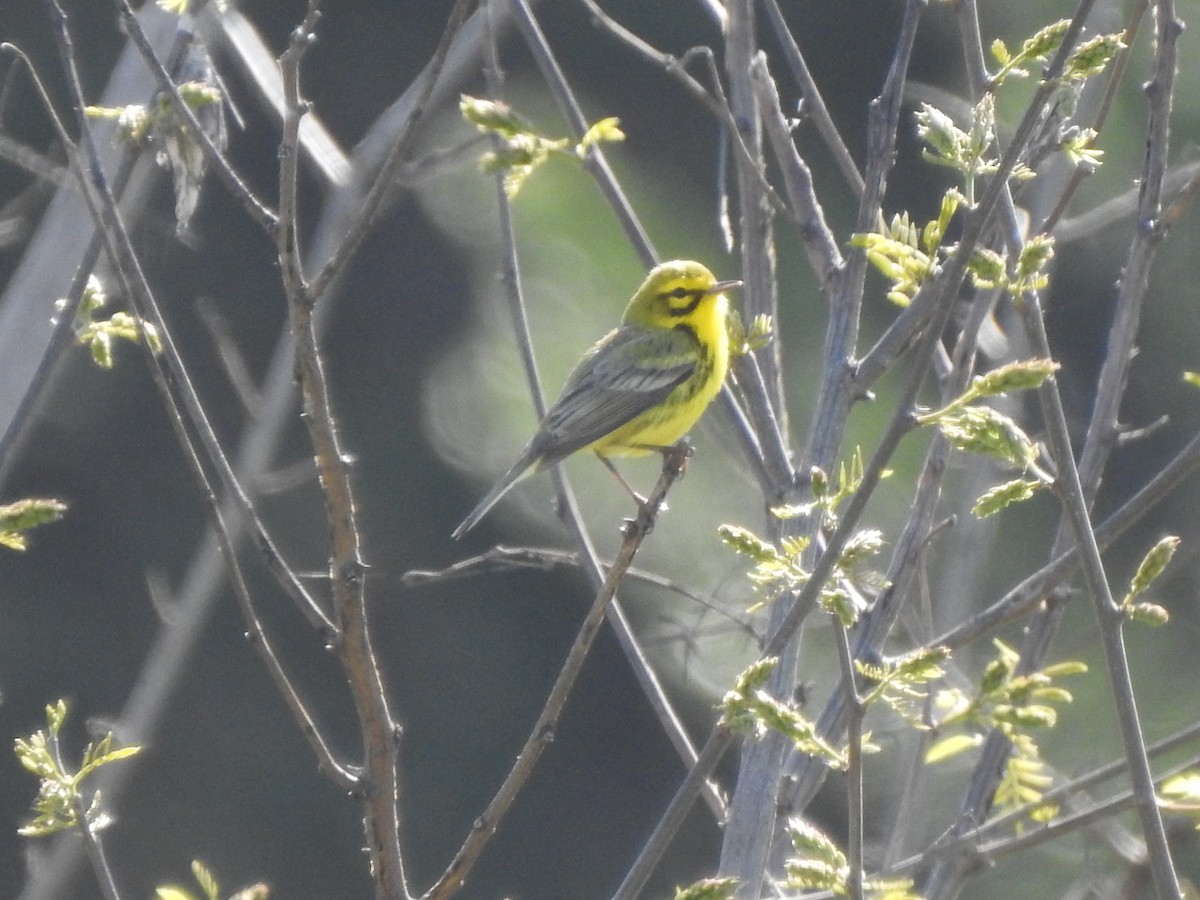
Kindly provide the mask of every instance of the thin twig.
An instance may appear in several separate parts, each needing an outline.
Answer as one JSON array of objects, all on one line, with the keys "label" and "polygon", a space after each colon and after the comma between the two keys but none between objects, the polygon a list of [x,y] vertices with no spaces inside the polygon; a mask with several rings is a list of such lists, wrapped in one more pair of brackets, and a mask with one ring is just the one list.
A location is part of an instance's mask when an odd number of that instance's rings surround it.
[{"label": "thin twig", "polygon": [[[1151,110],[1138,220],[1148,224],[1136,231],[1121,290],[1088,435],[1077,470],[1063,422],[1050,421],[1056,458],[1066,480],[1059,490],[1068,522],[1061,523],[1051,556],[1060,554],[1072,532],[1086,560],[1085,574],[1101,626],[1122,733],[1140,799],[1139,807],[1159,890],[1169,897],[1174,876],[1153,795],[1132,696],[1120,633],[1121,615],[1108,608],[1111,603],[1095,538],[1088,522],[1087,510],[1095,496],[1103,466],[1120,432],[1117,416],[1154,248],[1163,236],[1156,222],[1166,161],[1166,139],[1175,61],[1175,41],[1180,27],[1168,10],[1159,9],[1159,48],[1150,90]],[[967,792],[956,833],[983,816],[1010,745],[1002,735],[991,734],[987,740]],[[1039,668],[1062,615],[1062,602],[1053,602],[1028,629],[1022,649],[1022,671]],[[966,859],[938,861],[924,884],[929,897],[954,896],[965,871]],[[1061,402],[1052,381],[1040,392],[1048,421],[1061,414]],[[1044,323],[1034,321],[1033,311],[1024,309],[1025,328],[1036,346],[1045,348]],[[1051,66],[1045,84],[1054,84],[1058,66],[1071,45],[1064,43]],[[1080,27],[1092,4],[1082,0],[1070,28]],[[1015,231],[1011,200],[1005,195],[1009,230]],[[977,32],[966,39],[981,41]]]},{"label": "thin twig", "polygon": [[507,777],[482,815],[476,820],[470,835],[437,883],[424,894],[422,900],[443,900],[454,894],[462,884],[528,778],[546,745],[553,739],[559,716],[584,663],[591,645],[605,619],[606,610],[640,547],[652,528],[666,496],[674,482],[683,474],[690,448],[681,443],[665,456],[662,474],[637,516],[626,528],[624,540],[596,595],[539,716]]},{"label": "thin twig", "polygon": [[[161,314],[152,302],[153,317],[145,317],[157,325],[163,333],[167,360],[174,373],[174,382],[179,388],[191,422],[230,497],[250,524],[256,544],[277,581],[325,641],[331,640],[337,631],[334,625],[296,576],[269,534],[240,483],[219,443],[196,394]],[[64,350],[71,345],[76,316],[88,279],[99,257],[106,236],[99,226],[83,256],[56,323],[54,332],[39,363],[38,370],[0,442],[0,479],[2,483],[14,456],[12,450],[21,435],[25,421],[34,408]],[[109,189],[114,198],[121,197],[139,155],[131,151],[124,156]],[[30,60],[16,46],[0,45],[24,61],[36,85],[38,78]],[[171,55],[177,64],[184,48],[177,45]],[[38,84],[42,97],[49,97]],[[53,110],[47,107],[51,117],[55,118]],[[66,132],[60,127],[59,132],[65,138]]]},{"label": "thin twig", "polygon": [[[1136,805],[1158,894],[1163,899],[1181,896],[1157,799],[1142,732],[1122,630],[1124,616],[1112,596],[1088,514],[1089,504],[1074,460],[1065,413],[1053,374],[1039,390],[1052,456],[1057,465],[1056,487],[1081,554],[1083,574],[1099,625],[1118,719],[1136,798]],[[1022,311],[1027,329],[1033,338],[1035,354],[1049,356],[1050,350],[1039,300],[1035,292],[1026,296]]]},{"label": "thin twig", "polygon": [[788,27],[776,0],[763,0],[762,4],[773,32],[783,51],[783,56],[803,97],[805,114],[813,119],[818,133],[830,151],[841,174],[854,197],[861,200],[865,189],[864,181],[830,114],[819,89]]},{"label": "thin twig", "polygon": [[321,298],[335,278],[341,273],[347,263],[357,252],[375,224],[415,141],[419,124],[427,111],[434,88],[446,64],[452,42],[460,29],[474,0],[457,0],[449,15],[446,27],[429,62],[419,78],[421,85],[409,111],[402,128],[365,196],[358,214],[353,220],[347,233],[317,274],[311,279],[310,292],[314,300]]},{"label": "thin twig", "polygon": [[[24,170],[36,178],[50,183],[59,188],[74,189],[75,185],[68,168],[50,159],[41,153],[6,134],[0,132],[0,158]],[[4,41],[0,46],[0,51],[6,51],[14,46]]]},{"label": "thin twig", "polygon": [[[94,824],[82,791],[76,788],[72,798],[72,807],[76,822],[77,829],[82,839],[87,857],[91,865],[99,887],[105,900],[120,900],[120,893],[116,885],[115,876],[109,863],[97,831],[99,826]],[[50,748],[57,762],[60,773],[68,771],[64,763],[60,738],[56,732],[51,731],[48,737]]]},{"label": "thin twig", "polygon": [[[778,322],[779,305],[774,222],[769,205],[763,203],[759,183],[766,168],[763,150],[762,117],[750,67],[757,54],[756,5],[750,0],[730,0],[726,5],[729,14],[724,55],[730,109],[736,124],[735,134],[750,152],[733,158],[736,190],[736,222],[740,243],[746,317],[767,316]],[[775,828],[779,767],[787,746],[781,734],[771,733],[743,748],[721,849],[719,874],[737,879],[745,896],[758,897],[768,872],[767,855]],[[759,431],[760,442],[767,439],[772,446],[763,446],[769,463],[774,452],[788,461],[784,474],[791,471],[790,432],[783,378],[783,344],[777,332],[776,339],[746,360],[754,378],[749,383],[758,399],[750,414],[775,423],[775,431]],[[765,689],[775,696],[789,696],[796,682],[799,660],[799,641],[787,641],[771,654],[778,658]],[[794,479],[776,478],[772,492],[763,498],[767,507],[796,501]],[[774,600],[768,611],[768,630],[775,631],[791,609],[794,598],[787,596]],[[773,517],[769,522],[771,539],[783,538],[796,524]]]},{"label": "thin twig", "polygon": [[[1130,14],[1130,18],[1122,37],[1123,47],[1111,64],[1104,95],[1099,108],[1092,120],[1091,129],[1098,134],[1102,132],[1119,87],[1124,80],[1125,71],[1132,53],[1132,47],[1144,15],[1149,5],[1149,0],[1138,0]],[[1037,233],[1049,233],[1053,231],[1085,177],[1090,173],[1090,167],[1076,166],[1054,209],[1036,229]]]},{"label": "thin twig", "polygon": [[[1087,239],[1108,228],[1119,225],[1138,213],[1140,185],[1131,188],[1075,216],[1060,220],[1052,232],[1056,245],[1060,246]],[[1170,198],[1173,206],[1180,198],[1193,196],[1200,187],[1200,160],[1176,165],[1168,170],[1164,179],[1163,188],[1164,196]]]},{"label": "thin twig", "polygon": [[[697,758],[696,750],[652,667],[643,652],[618,600],[609,606],[608,616],[618,640],[646,697],[685,766],[691,766]],[[582,137],[587,125],[571,87],[525,0],[510,0],[518,28],[534,56],[575,136]],[[639,255],[650,262],[655,262],[654,251],[635,212],[597,146],[593,145],[585,163]],[[600,560],[584,527],[574,498],[561,467],[554,467],[552,473],[559,498],[562,517],[587,563],[585,571],[595,588],[604,581]],[[502,212],[502,235],[505,241],[510,303],[515,304],[516,330],[540,418],[545,413],[545,405],[532,362],[532,350],[521,297],[516,283],[515,238],[503,225],[506,212]],[[714,786],[708,785],[703,796],[718,820],[725,816],[724,800]],[[498,188],[498,197],[502,211],[507,208],[507,198]]]},{"label": "thin twig", "polygon": [[643,845],[636,860],[613,896],[613,900],[637,900],[681,827],[696,800],[705,789],[709,778],[725,753],[735,742],[738,735],[722,722],[718,722],[699,751],[696,763],[690,769],[651,835]]},{"label": "thin twig", "polygon": [[114,0],[124,28],[159,85],[159,90],[169,96],[174,110],[189,126],[191,138],[197,141],[209,166],[214,170],[234,198],[260,227],[270,235],[277,224],[277,217],[253,192],[233,169],[197,118],[194,111],[181,95],[178,87],[157,56],[127,0]]},{"label": "thin twig", "polygon": [[[624,45],[659,67],[705,107],[716,119],[731,138],[731,142],[745,162],[753,162],[753,155],[738,130],[736,121],[723,90],[712,50],[704,45],[690,48],[682,58],[660,51],[622,25],[606,13],[595,0],[581,0],[591,13],[594,22],[603,28]],[[790,219],[794,216],[760,170],[759,175],[760,188],[775,210]],[[711,92],[687,71],[687,63],[694,58],[700,58],[708,68],[712,83]]]},{"label": "thin twig", "polygon": [[[298,123],[304,109],[299,90],[300,66],[318,15],[317,0],[310,0],[304,22],[296,28],[281,61],[286,107],[283,130],[280,173],[280,226],[276,232],[278,256],[296,350],[296,366],[303,399],[304,419],[311,442],[330,528],[330,581],[340,638],[337,647],[355,707],[363,749],[364,823],[372,876],[380,897],[403,898],[410,897],[400,843],[398,748],[399,729],[392,715],[370,637],[364,590],[364,573],[348,457],[342,449],[312,311],[317,295],[304,282],[295,228]],[[443,55],[460,17],[465,14],[465,3],[459,2],[439,46]],[[389,160],[397,165],[402,151]]]},{"label": "thin twig", "polygon": [[800,226],[800,236],[810,264],[823,293],[827,293],[844,269],[845,263],[838,246],[837,240],[826,221],[814,187],[811,172],[796,148],[789,126],[783,114],[777,89],[766,64],[766,58],[760,53],[753,62],[752,73],[767,137],[772,147],[793,213]]},{"label": "thin twig", "polygon": [[[213,519],[216,535],[230,573],[234,591],[249,626],[251,638],[266,662],[267,668],[317,756],[320,767],[345,789],[354,790],[358,781],[336,759],[283,670],[254,611],[229,530],[195,444],[184,423],[189,420],[198,427],[208,424],[201,409],[188,408],[189,419],[172,391],[172,385],[192,387],[174,344],[136,257],[115,200],[99,166],[98,157],[83,112],[84,100],[76,68],[73,44],[65,15],[56,0],[46,0],[59,26],[56,32],[85,150],[74,147],[43,92],[43,100],[69,157],[85,198],[106,244],[106,249],[139,316],[157,325],[163,345],[162,358],[150,349],[147,342],[142,342],[153,378],[183,452]],[[85,151],[88,165],[80,157]],[[83,172],[91,172],[91,181]]]},{"label": "thin twig", "polygon": [[[1047,791],[1037,800],[990,819],[964,839],[977,841],[1011,829],[1016,823],[1028,820],[1031,813],[1041,805],[1057,805],[1081,794],[1098,784],[1128,773],[1127,759],[1121,757],[1070,780]],[[1157,758],[1200,738],[1200,722],[1147,746],[1147,753],[1150,758]],[[1115,803],[1123,810],[1132,805],[1134,795],[1132,790],[1127,789],[1100,803],[1067,817],[1077,826],[1086,823],[1087,817],[1093,816],[1096,809]],[[1196,767],[1197,759],[1193,757],[1175,765],[1166,771],[1155,776],[1155,785],[1160,785],[1174,775]],[[995,849],[1006,839],[998,839],[991,846]],[[934,852],[942,852],[942,847],[933,848]]]},{"label": "thin twig", "polygon": [[[789,696],[797,677],[799,642],[792,639],[815,604],[816,590],[832,572],[836,555],[849,537],[848,523],[856,522],[882,471],[882,459],[889,458],[911,426],[907,413],[923,380],[926,361],[932,357],[937,333],[923,337],[923,349],[896,412],[869,463],[859,492],[851,499],[837,530],[813,567],[807,587],[797,595],[779,598],[772,606],[767,654],[781,658],[766,688],[774,696]],[[826,331],[823,372],[803,464],[831,472],[856,393],[849,377],[857,339],[866,263],[861,251],[851,256],[842,276],[834,280]],[[780,770],[786,749],[779,736],[769,736],[744,751],[722,854],[721,872],[741,879],[749,895],[757,895],[769,866],[768,861],[776,836]],[[860,203],[859,219],[870,226],[877,218],[891,162],[906,71],[924,3],[912,0],[907,4],[891,66],[880,97],[872,103],[867,188]],[[752,27],[748,3],[731,5],[731,50],[733,25],[740,21],[744,30]],[[779,523],[782,537],[791,537],[803,527],[816,528],[815,519],[794,519]],[[957,291],[957,278],[952,278],[953,288],[947,286],[947,298]],[[949,298],[943,306],[948,316]],[[743,43],[752,37],[742,34]]]},{"label": "thin twig", "polygon": [[[1020,618],[1045,601],[1050,592],[1074,573],[1079,564],[1079,547],[1072,545],[1041,568],[1028,576],[988,607],[965,621],[959,623],[931,641],[930,646],[943,646],[955,650]],[[1200,470],[1200,435],[1197,435],[1141,489],[1094,529],[1096,544],[1104,550],[1159,502],[1171,495],[1186,478]]]},{"label": "thin twig", "polygon": [[[432,583],[441,583],[461,578],[476,578],[496,571],[527,570],[549,571],[558,568],[580,569],[582,565],[580,553],[547,548],[494,546],[483,553],[458,562],[439,571],[412,570],[404,573],[399,580],[403,587],[417,587]],[[751,623],[718,603],[691,590],[673,579],[632,566],[626,574],[626,581],[633,581],[667,590],[721,617],[757,644],[761,639]],[[612,564],[602,560],[601,565],[605,573]]]},{"label": "thin twig", "polygon": [[[862,395],[862,386],[854,382],[852,362],[856,349],[867,266],[866,253],[860,248],[850,254],[845,271],[830,299],[831,312],[825,338],[823,374],[804,459],[830,472],[843,436],[851,405]],[[892,60],[881,94],[870,104],[866,174],[855,227],[858,232],[872,231],[880,220],[883,200],[895,150],[904,85],[918,25],[925,4],[919,0],[908,0]]]},{"label": "thin twig", "polygon": [[[587,132],[588,123],[543,33],[526,0],[510,0],[517,26],[572,133],[577,141]],[[594,142],[589,149],[583,164],[591,173],[644,267],[649,269],[659,261],[659,257],[650,238],[633,210],[632,205],[620,187],[599,144]]]},{"label": "thin twig", "polygon": [[834,640],[840,667],[844,702],[849,712],[847,728],[847,764],[845,782],[848,824],[847,829],[847,857],[848,871],[846,889],[852,900],[863,900],[863,727],[865,708],[857,687],[857,675],[847,629],[838,621],[834,628]]}]

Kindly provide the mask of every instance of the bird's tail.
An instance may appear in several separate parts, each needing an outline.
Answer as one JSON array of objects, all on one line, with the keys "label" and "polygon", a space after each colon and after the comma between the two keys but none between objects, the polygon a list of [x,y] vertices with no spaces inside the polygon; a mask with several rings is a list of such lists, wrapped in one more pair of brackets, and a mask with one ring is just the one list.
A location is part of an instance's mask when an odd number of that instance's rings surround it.
[{"label": "bird's tail", "polygon": [[499,479],[477,505],[457,527],[451,535],[454,540],[458,540],[476,525],[511,488],[534,470],[533,460],[523,453],[521,458]]}]

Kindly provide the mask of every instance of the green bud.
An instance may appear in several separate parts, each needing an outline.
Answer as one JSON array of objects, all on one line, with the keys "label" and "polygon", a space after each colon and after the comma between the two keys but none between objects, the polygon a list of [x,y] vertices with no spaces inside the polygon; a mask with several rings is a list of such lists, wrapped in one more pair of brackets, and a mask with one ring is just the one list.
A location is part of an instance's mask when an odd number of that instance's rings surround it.
[{"label": "green bud", "polygon": [[735,525],[723,524],[718,527],[718,536],[727,545],[738,553],[751,559],[757,563],[776,561],[782,560],[780,554],[773,545],[763,540],[747,529]]},{"label": "green bud", "polygon": [[1127,601],[1146,591],[1150,586],[1162,573],[1171,560],[1180,543],[1180,538],[1173,536],[1166,536],[1160,540],[1145,556],[1131,581]]},{"label": "green bud", "polygon": [[496,133],[509,138],[519,133],[528,133],[533,129],[504,102],[487,100],[464,94],[460,98],[460,112],[466,120],[482,131]]},{"label": "green bud", "polygon": [[1082,43],[1075,49],[1064,71],[1064,80],[1080,80],[1101,73],[1112,58],[1125,47],[1119,33],[1098,36]]},{"label": "green bud", "polygon": [[1017,479],[991,488],[979,497],[972,509],[972,513],[978,518],[984,518],[997,513],[1011,504],[1027,500],[1047,485],[1039,480]]},{"label": "green bud", "polygon": [[1022,44],[1020,55],[1027,59],[1046,59],[1060,47],[1070,24],[1070,19],[1062,19],[1043,28],[1036,33]]}]

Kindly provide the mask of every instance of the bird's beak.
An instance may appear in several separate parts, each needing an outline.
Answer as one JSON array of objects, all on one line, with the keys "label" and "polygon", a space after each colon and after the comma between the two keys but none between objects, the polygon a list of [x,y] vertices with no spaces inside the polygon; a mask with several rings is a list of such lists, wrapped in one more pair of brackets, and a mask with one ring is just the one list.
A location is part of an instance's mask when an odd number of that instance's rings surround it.
[{"label": "bird's beak", "polygon": [[732,289],[739,288],[744,284],[741,280],[727,280],[720,281],[711,286],[705,293],[711,295],[719,294]]}]

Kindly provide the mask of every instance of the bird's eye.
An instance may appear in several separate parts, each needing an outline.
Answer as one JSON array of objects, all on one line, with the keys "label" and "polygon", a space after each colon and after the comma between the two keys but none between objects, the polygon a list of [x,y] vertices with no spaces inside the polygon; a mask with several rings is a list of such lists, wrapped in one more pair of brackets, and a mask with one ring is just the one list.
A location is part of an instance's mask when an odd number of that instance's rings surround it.
[{"label": "bird's eye", "polygon": [[680,286],[671,291],[671,296],[677,299],[681,299],[689,295],[689,293],[684,287]]}]

